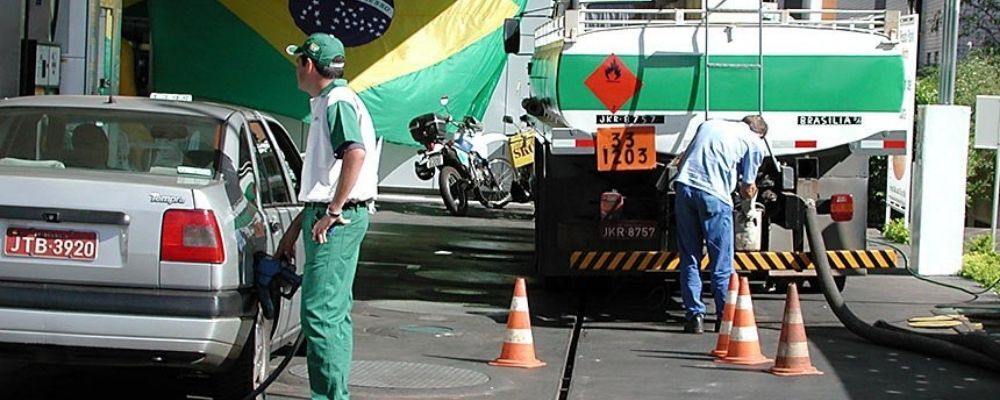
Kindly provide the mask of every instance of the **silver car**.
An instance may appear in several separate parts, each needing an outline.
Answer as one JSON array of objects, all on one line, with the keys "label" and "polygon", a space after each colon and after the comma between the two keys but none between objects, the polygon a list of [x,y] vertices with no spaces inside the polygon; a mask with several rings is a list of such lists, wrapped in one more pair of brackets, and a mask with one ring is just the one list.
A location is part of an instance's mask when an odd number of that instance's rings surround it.
[{"label": "silver car", "polygon": [[[0,356],[46,362],[179,367],[212,376],[215,398],[240,398],[263,380],[271,351],[293,342],[300,330],[298,296],[280,300],[274,319],[263,318],[254,284],[254,256],[273,252],[284,231],[301,208],[295,197],[302,158],[284,128],[274,119],[253,110],[217,104],[127,97],[45,96],[0,100],[0,230],[5,238],[0,260]],[[300,241],[298,259],[303,259]]]}]

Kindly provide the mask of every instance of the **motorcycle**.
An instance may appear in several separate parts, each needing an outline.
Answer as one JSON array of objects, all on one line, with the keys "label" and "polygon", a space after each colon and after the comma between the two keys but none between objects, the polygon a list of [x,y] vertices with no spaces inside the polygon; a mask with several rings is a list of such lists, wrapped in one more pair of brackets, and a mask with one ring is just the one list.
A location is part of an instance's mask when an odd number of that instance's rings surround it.
[{"label": "motorcycle", "polygon": [[[487,144],[497,139],[491,134],[484,134],[481,124],[472,116],[465,116],[461,122],[454,121],[449,112],[445,114],[428,113],[415,117],[410,121],[409,128],[412,138],[425,147],[417,152],[420,157],[415,163],[415,172],[420,179],[431,180],[437,172],[440,193],[449,213],[455,216],[463,216],[467,214],[469,197],[473,197],[485,207],[499,209],[507,205],[512,199],[511,190],[515,177],[515,170],[509,161],[504,158],[486,158],[489,154]],[[454,138],[450,140],[446,139],[448,126],[455,128]],[[447,111],[447,96],[440,101]]]}]

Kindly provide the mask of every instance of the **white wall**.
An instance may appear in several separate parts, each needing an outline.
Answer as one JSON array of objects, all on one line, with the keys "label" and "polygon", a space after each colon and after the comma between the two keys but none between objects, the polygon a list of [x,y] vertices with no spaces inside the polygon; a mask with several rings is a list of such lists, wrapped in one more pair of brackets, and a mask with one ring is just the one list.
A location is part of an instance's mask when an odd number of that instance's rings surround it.
[{"label": "white wall", "polygon": [[87,23],[89,15],[88,10],[88,1],[63,1],[60,5],[56,33],[54,41],[61,44],[62,58],[62,66],[60,80],[60,94],[85,94],[87,69],[86,64],[88,29]]}]

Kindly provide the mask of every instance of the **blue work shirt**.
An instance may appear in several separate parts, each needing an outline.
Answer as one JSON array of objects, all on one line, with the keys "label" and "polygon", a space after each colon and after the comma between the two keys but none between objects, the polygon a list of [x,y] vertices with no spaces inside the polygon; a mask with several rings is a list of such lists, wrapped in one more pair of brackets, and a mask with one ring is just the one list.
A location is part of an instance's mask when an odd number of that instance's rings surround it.
[{"label": "blue work shirt", "polygon": [[675,182],[704,191],[720,199],[731,206],[733,205],[731,194],[736,189],[737,171],[742,178],[742,183],[755,183],[757,172],[765,156],[762,150],[762,141],[757,134],[751,131],[748,125],[740,121],[722,120],[709,120],[700,125],[695,136],[685,151]]}]

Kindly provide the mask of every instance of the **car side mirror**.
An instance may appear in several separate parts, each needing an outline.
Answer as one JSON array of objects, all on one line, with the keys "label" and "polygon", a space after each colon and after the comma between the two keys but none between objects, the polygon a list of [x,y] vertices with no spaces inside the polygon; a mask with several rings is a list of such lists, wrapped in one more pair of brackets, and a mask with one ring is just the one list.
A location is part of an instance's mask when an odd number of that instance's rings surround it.
[{"label": "car side mirror", "polygon": [[503,122],[507,124],[513,124],[513,122],[514,122],[512,117],[508,115],[504,115],[506,116],[503,116]]},{"label": "car side mirror", "polygon": [[520,20],[513,18],[508,18],[504,20],[504,49],[507,54],[516,54],[520,52],[520,38],[521,34],[520,29]]}]

